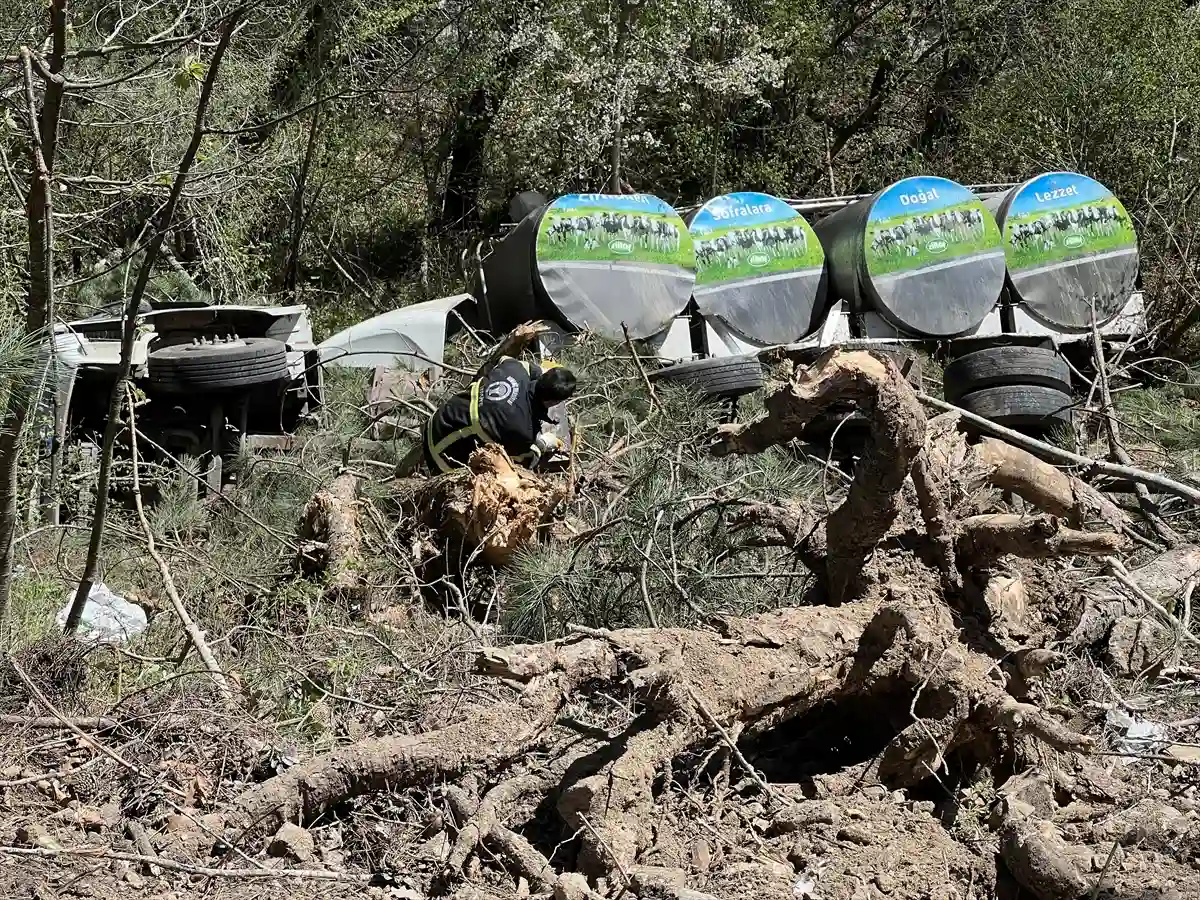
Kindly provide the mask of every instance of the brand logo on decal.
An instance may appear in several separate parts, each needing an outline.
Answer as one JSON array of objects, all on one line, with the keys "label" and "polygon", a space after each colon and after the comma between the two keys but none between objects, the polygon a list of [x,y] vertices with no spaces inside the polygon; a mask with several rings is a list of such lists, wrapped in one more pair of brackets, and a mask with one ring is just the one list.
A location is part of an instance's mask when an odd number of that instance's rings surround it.
[{"label": "brand logo on decal", "polygon": [[948,245],[946,241],[939,239],[928,241],[925,245],[926,250],[931,253],[937,254],[945,251]]},{"label": "brand logo on decal", "polygon": [[770,261],[770,257],[767,253],[753,253],[748,259],[749,265],[756,268],[760,268],[766,266]]},{"label": "brand logo on decal", "polygon": [[1073,249],[1083,246],[1085,242],[1084,236],[1077,234],[1072,234],[1064,238],[1063,243],[1065,247]]},{"label": "brand logo on decal", "polygon": [[609,243],[608,246],[611,251],[615,253],[624,255],[632,253],[633,248],[630,242],[622,240],[614,240]]},{"label": "brand logo on decal", "polygon": [[509,380],[494,382],[486,387],[484,394],[487,399],[494,402],[503,402],[509,399],[514,393],[515,387]]}]

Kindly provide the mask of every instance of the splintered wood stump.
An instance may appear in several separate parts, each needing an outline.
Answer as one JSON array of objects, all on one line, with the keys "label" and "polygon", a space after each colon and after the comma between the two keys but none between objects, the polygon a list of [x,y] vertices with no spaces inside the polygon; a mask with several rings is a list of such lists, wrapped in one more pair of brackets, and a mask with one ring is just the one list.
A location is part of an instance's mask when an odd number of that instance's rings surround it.
[{"label": "splintered wood stump", "polygon": [[468,552],[475,553],[486,563],[498,566],[507,564],[518,550],[533,543],[564,496],[563,489],[514,464],[500,448],[486,445],[472,454],[465,469],[431,480],[417,491],[412,502],[415,514],[438,531],[464,541]]},{"label": "splintered wood stump", "polygon": [[541,336],[549,332],[550,328],[544,321],[539,321],[524,323],[518,326],[506,335],[492,350],[476,372],[475,379],[482,378],[496,366],[502,357],[507,356],[516,357],[533,343]]},{"label": "splintered wood stump", "polygon": [[368,596],[368,587],[363,578],[362,535],[359,521],[358,476],[343,472],[326,488],[316,493],[303,512],[298,530],[301,545],[297,562],[299,568],[308,575],[323,573],[328,594],[340,602],[350,605],[366,603]]}]

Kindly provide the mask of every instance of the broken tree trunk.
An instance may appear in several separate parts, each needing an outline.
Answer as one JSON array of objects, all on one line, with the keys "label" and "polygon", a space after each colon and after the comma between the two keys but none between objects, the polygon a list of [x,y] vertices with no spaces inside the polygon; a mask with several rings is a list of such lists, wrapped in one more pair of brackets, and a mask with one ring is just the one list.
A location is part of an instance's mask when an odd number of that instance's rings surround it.
[{"label": "broken tree trunk", "polygon": [[899,515],[902,487],[916,458],[924,446],[926,419],[912,388],[888,357],[834,349],[822,355],[809,369],[798,367],[786,387],[770,395],[765,402],[766,415],[748,424],[721,426],[713,452],[717,455],[757,453],[798,436],[806,425],[834,404],[854,401],[869,421],[873,447],[858,463],[847,498],[829,517],[826,526],[826,575],[829,594],[834,603],[855,599],[864,589],[863,572],[866,562]]},{"label": "broken tree trunk", "polygon": [[922,404],[946,413],[954,413],[978,431],[998,437],[1009,443],[1065,465],[1080,467],[1089,477],[1104,475],[1143,484],[1177,496],[1196,504],[1200,504],[1200,488],[1181,482],[1159,473],[1088,457],[1059,448],[999,425],[985,418],[961,409],[941,399],[920,392],[918,398]]},{"label": "broken tree trunk", "polygon": [[[1118,620],[1127,617],[1144,615],[1145,609],[1143,601],[1117,579],[1109,577],[1086,593],[1075,614],[1075,624],[1065,642],[1069,648],[1082,649],[1093,645],[1104,639]],[[1184,546],[1165,552],[1129,573],[1129,579],[1137,589],[1169,603],[1182,595],[1188,582],[1200,578],[1200,547]]]},{"label": "broken tree trunk", "polygon": [[563,489],[540,478],[528,470],[513,464],[501,448],[489,444],[471,454],[467,467],[421,484],[410,498],[402,503],[414,517],[444,534],[450,534],[463,541],[469,553],[476,554],[490,565],[505,565],[517,550],[534,542],[565,494]]},{"label": "broken tree trunk", "polygon": [[362,606],[368,599],[368,588],[363,578],[362,533],[359,521],[358,476],[343,472],[329,486],[316,493],[303,512],[298,530],[301,544],[297,564],[305,574],[324,573],[327,594],[341,604]]},{"label": "broken tree trunk", "polygon": [[1067,519],[1071,526],[1079,528],[1097,519],[1117,531],[1126,531],[1130,521],[1123,511],[1096,489],[1050,465],[1021,449],[992,438],[986,438],[972,448],[973,459],[987,470],[989,483],[1002,490],[1010,491],[1043,511]]},{"label": "broken tree trunk", "polygon": [[1008,555],[1034,559],[1075,555],[1105,556],[1117,552],[1124,543],[1119,535],[1112,533],[1094,533],[1065,528],[1052,516],[1025,516],[1014,514],[991,514],[971,517],[963,522],[958,544],[959,554],[971,560],[974,566],[985,567]]}]

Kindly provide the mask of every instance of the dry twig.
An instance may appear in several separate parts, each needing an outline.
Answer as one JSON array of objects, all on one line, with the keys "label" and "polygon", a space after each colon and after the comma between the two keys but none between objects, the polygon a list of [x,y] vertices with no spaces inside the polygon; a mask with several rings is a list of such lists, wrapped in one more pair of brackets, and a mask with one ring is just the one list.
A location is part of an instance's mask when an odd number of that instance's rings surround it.
[{"label": "dry twig", "polygon": [[643,364],[632,340],[627,326],[622,322],[622,329],[625,337],[625,341],[631,358],[640,376],[652,404],[660,413],[663,409],[661,402],[657,396]]},{"label": "dry twig", "polygon": [[221,669],[202,631],[191,617],[179,594],[171,571],[165,559],[157,549],[153,532],[144,509],[140,484],[135,405],[132,393],[127,386],[127,399],[130,427],[133,493],[136,511],[146,543],[147,551],[157,565],[162,583],[172,608],[210,675],[227,708],[235,703],[235,697],[227,678]]},{"label": "dry twig", "polygon": [[370,874],[360,874],[322,870],[274,869],[224,869],[199,866],[158,856],[150,856],[99,849],[94,847],[53,849],[0,846],[0,853],[18,856],[50,858],[73,857],[115,860],[157,866],[165,870],[214,878],[241,880],[274,879],[292,879],[337,882],[367,885],[376,877]]}]

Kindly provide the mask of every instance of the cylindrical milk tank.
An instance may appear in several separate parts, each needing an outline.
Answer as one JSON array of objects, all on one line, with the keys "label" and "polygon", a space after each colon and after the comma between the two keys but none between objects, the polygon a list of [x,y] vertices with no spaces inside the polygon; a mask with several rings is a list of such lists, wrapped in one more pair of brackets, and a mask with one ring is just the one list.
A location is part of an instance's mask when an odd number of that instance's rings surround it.
[{"label": "cylindrical milk tank", "polygon": [[712,198],[688,218],[696,260],[696,282],[692,293],[700,313],[717,318],[745,340],[763,344],[786,343],[798,340],[818,329],[827,311],[825,254],[811,226],[781,198],[754,192],[736,192]]},{"label": "cylindrical milk tank", "polygon": [[982,198],[1000,225],[1004,244],[1011,295],[1033,315],[1051,325],[1072,331],[1105,324],[1121,312],[1135,288],[1138,266],[1137,237],[1133,223],[1120,201],[1103,185],[1087,176],[1069,172],[1050,172],[1035,177],[1006,192],[988,195]]},{"label": "cylindrical milk tank", "polygon": [[903,179],[820,220],[814,228],[825,250],[831,283],[838,298],[847,302],[853,312],[875,311],[900,330],[919,336],[946,338],[964,334],[979,325],[996,304],[1004,284],[1005,259],[997,223],[978,197],[960,184],[940,177],[921,176]]},{"label": "cylindrical milk tank", "polygon": [[576,194],[563,196],[526,216],[495,248],[483,262],[492,329],[503,332],[531,319],[550,318],[573,330],[588,330],[612,339],[624,339],[623,322],[632,338],[645,339],[663,331],[688,303],[696,275],[691,237],[684,222],[666,202],[651,195]]}]

